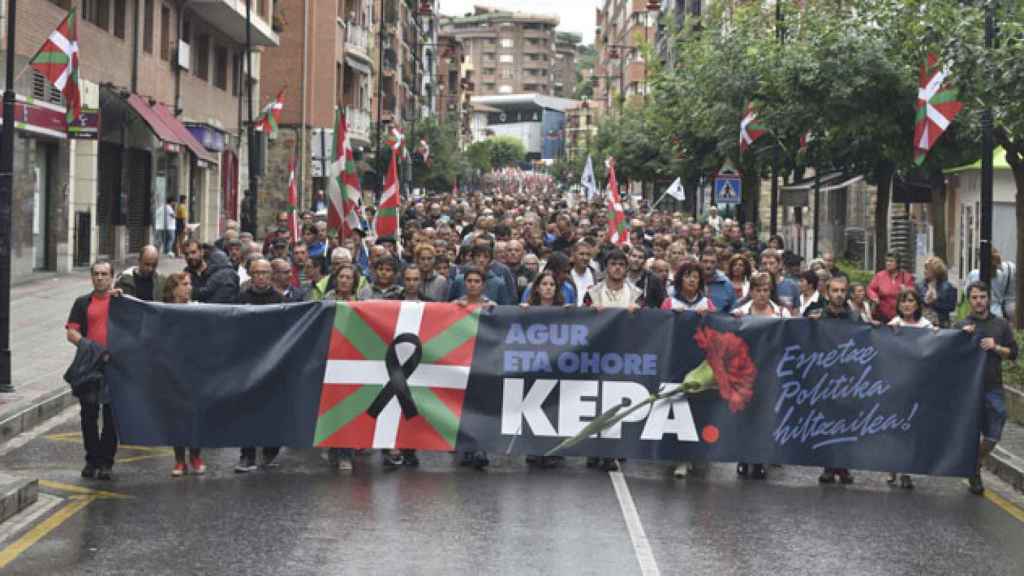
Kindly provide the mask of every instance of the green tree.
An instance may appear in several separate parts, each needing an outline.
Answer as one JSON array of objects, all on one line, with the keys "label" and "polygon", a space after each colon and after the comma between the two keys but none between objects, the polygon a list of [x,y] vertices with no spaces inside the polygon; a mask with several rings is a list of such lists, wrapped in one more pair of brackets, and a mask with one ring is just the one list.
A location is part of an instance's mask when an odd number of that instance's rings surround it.
[{"label": "green tree", "polygon": [[429,162],[424,162],[419,154],[413,155],[413,185],[432,191],[450,191],[454,185],[456,177],[462,172],[465,160],[458,146],[458,123],[438,123],[436,118],[429,118],[417,124],[417,132],[411,135],[410,142],[412,150],[417,150],[421,139],[429,145]]},{"label": "green tree", "polygon": [[524,161],[526,157],[526,150],[524,144],[518,139],[512,136],[500,135],[489,139],[490,162],[493,169],[516,165]]},{"label": "green tree", "polygon": [[466,149],[465,153],[466,161],[466,167],[472,172],[478,174],[484,174],[488,172],[492,169],[491,154],[491,142],[488,140],[471,143]]}]

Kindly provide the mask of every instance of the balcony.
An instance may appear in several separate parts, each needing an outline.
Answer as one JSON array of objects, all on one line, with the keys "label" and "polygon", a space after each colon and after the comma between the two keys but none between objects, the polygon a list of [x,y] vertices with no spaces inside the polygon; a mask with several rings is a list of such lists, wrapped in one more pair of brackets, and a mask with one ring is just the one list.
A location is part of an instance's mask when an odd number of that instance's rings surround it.
[{"label": "balcony", "polygon": [[369,54],[369,31],[365,28],[357,25],[353,22],[346,22],[345,44],[344,45],[346,54],[361,59],[368,63],[372,63]]},{"label": "balcony", "polygon": [[352,140],[364,146],[370,144],[371,127],[372,123],[370,114],[368,111],[347,107],[344,110],[347,122],[347,127],[348,133]]},{"label": "balcony", "polygon": [[[238,44],[245,44],[246,36],[246,0],[193,0],[191,12],[216,28]],[[278,35],[273,31],[271,23],[260,18],[254,8],[252,14],[251,38],[253,46],[278,47],[280,42]]]}]

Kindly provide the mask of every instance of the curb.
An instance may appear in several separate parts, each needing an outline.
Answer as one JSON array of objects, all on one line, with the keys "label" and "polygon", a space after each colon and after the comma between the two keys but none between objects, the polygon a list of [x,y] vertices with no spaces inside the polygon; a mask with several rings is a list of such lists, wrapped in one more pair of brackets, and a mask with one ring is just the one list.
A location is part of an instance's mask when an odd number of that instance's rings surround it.
[{"label": "curb", "polygon": [[6,476],[0,476],[0,524],[36,502],[38,497],[38,479],[16,479]]},{"label": "curb", "polygon": [[46,394],[34,400],[30,406],[19,411],[7,414],[0,414],[0,446],[20,434],[31,429],[61,413],[64,409],[77,402],[68,387],[63,387],[59,392]]},{"label": "curb", "polygon": [[996,446],[992,453],[985,459],[984,464],[985,468],[1010,485],[1019,492],[1024,492],[1024,460],[1012,454],[999,446]]},{"label": "curb", "polygon": [[1009,386],[1004,386],[1004,391],[1006,400],[1009,419],[1017,424],[1024,425],[1024,392]]}]

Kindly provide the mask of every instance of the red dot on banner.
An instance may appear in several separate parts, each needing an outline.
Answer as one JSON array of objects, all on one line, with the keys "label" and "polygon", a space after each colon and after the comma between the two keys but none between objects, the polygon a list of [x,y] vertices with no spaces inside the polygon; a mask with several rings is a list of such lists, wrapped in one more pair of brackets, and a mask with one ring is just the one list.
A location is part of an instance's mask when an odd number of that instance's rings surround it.
[{"label": "red dot on banner", "polygon": [[715,443],[719,440],[720,432],[716,426],[712,425],[706,425],[702,430],[702,437],[705,442],[711,444]]}]

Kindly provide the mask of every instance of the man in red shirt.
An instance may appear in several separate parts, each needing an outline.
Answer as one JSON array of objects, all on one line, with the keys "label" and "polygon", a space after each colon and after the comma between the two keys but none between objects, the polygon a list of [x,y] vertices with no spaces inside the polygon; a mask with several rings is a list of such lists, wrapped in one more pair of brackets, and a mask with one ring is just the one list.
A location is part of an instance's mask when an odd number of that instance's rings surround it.
[{"label": "man in red shirt", "polygon": [[[101,390],[99,394],[89,397],[80,396],[82,435],[86,453],[86,465],[80,474],[85,478],[111,479],[111,472],[117,447],[117,436],[109,397]],[[83,338],[90,339],[106,349],[109,309],[114,273],[113,266],[109,261],[99,260],[90,269],[93,291],[75,300],[66,325],[68,341],[77,347]],[[101,410],[103,419],[102,435],[99,430],[98,420]]]}]

